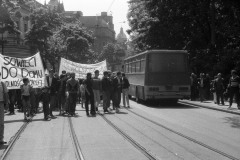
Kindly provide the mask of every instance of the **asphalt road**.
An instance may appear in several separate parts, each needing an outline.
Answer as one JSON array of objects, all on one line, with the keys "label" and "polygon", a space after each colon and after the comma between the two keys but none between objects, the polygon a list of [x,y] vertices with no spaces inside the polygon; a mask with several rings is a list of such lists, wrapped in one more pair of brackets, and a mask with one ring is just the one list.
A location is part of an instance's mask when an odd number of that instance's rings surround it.
[{"label": "asphalt road", "polygon": [[[170,160],[181,159],[191,160],[195,159],[200,160],[221,160],[230,159],[223,155],[224,154],[240,159],[240,116],[223,112],[196,107],[192,107],[180,105],[145,105],[130,101],[131,108],[127,110],[122,108],[118,115],[113,110],[111,114],[105,114],[104,117],[106,118],[145,149],[147,151],[158,159],[166,159]],[[68,160],[72,160],[76,159],[75,151],[70,132],[68,117],[58,116],[50,121],[43,121],[43,114],[37,114],[32,121],[27,127],[17,141],[10,153],[7,159],[22,160]],[[77,116],[71,118],[76,136],[79,143],[81,152],[86,160],[143,160],[148,159],[140,150],[135,147],[112,127],[99,115],[95,117],[87,117],[84,109],[77,105]],[[14,120],[12,120],[11,127],[6,126],[7,131],[14,127],[19,127],[22,121],[15,120],[17,125],[13,125]],[[55,111],[55,116],[59,113]]]}]

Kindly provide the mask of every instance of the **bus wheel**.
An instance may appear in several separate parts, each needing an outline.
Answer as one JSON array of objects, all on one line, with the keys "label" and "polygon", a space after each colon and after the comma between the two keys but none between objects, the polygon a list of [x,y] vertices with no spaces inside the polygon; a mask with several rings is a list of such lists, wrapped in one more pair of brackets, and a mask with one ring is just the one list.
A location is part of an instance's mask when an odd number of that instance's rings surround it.
[{"label": "bus wheel", "polygon": [[140,103],[140,100],[137,96],[135,99],[137,103]]}]

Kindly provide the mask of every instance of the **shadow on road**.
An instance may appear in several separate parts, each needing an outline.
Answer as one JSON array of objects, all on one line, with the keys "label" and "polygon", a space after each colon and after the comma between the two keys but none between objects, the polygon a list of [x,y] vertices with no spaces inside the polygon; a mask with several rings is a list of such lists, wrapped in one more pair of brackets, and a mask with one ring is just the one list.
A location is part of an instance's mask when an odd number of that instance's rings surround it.
[{"label": "shadow on road", "polygon": [[10,120],[4,121],[5,124],[10,123],[20,122],[24,122],[24,120],[22,119],[18,119],[20,120]]},{"label": "shadow on road", "polygon": [[8,145],[9,144],[3,144],[5,145],[0,145],[0,150],[4,150],[7,149]]},{"label": "shadow on road", "polygon": [[199,107],[190,106],[177,103],[178,102],[173,102],[168,101],[164,102],[155,102],[141,103],[147,107],[151,108],[162,109],[199,109]]},{"label": "shadow on road", "polygon": [[236,117],[226,117],[223,119],[227,121],[224,123],[227,123],[231,124],[232,129],[233,128],[237,128],[240,129],[240,117],[238,116],[234,116]]}]

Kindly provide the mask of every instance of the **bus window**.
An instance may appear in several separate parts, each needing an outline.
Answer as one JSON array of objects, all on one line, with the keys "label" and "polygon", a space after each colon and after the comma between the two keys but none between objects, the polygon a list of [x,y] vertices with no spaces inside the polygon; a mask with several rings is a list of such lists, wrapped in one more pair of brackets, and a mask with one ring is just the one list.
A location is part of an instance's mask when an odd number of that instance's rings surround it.
[{"label": "bus window", "polygon": [[129,63],[129,73],[132,73],[132,63]]},{"label": "bus window", "polygon": [[145,59],[142,59],[141,62],[141,68],[140,72],[145,72]]},{"label": "bus window", "polygon": [[140,61],[137,61],[136,64],[136,72],[140,72]]},{"label": "bus window", "polygon": [[132,73],[135,73],[136,71],[136,62],[133,62],[132,65]]},{"label": "bus window", "polygon": [[152,72],[182,72],[186,71],[186,67],[185,65],[184,58],[185,56],[181,54],[154,54],[150,55],[149,67],[149,71]]},{"label": "bus window", "polygon": [[128,73],[129,73],[129,64],[126,64],[125,67],[125,72]]}]

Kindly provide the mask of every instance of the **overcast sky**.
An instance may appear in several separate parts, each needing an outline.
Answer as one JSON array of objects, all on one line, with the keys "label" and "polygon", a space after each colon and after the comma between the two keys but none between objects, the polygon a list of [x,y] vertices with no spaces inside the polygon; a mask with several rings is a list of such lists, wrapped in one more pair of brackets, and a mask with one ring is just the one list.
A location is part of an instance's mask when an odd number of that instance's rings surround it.
[{"label": "overcast sky", "polygon": [[[112,14],[113,18],[114,27],[116,34],[117,35],[120,31],[120,27],[122,26],[125,33],[127,35],[125,31],[129,28],[126,16],[127,16],[128,9],[128,5],[127,1],[129,0],[63,0],[64,6],[66,11],[82,11],[84,16],[89,16],[100,15],[101,12],[107,12]],[[45,0],[36,0],[38,1],[43,4],[44,4]],[[50,0],[46,0],[47,4],[49,1]],[[61,2],[63,1],[61,0],[60,0]]]}]

